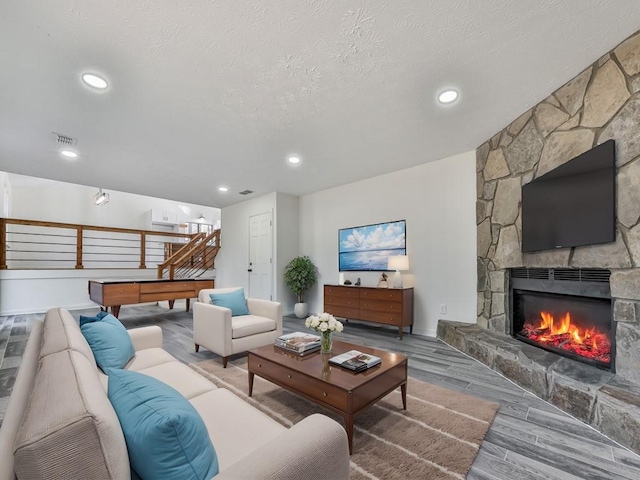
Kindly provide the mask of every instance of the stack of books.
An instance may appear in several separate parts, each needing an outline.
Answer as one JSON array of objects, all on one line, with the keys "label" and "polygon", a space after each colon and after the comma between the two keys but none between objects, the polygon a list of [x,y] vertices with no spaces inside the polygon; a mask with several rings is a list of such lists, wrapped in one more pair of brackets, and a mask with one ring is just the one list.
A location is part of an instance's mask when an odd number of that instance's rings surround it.
[{"label": "stack of books", "polygon": [[360,372],[376,366],[381,363],[381,358],[373,355],[363,353],[356,350],[351,350],[343,354],[330,358],[328,362],[346,368],[355,372]]},{"label": "stack of books", "polygon": [[303,356],[318,351],[321,346],[320,338],[319,336],[302,332],[293,332],[295,333],[286,334],[279,337],[275,340],[275,345],[285,350]]}]

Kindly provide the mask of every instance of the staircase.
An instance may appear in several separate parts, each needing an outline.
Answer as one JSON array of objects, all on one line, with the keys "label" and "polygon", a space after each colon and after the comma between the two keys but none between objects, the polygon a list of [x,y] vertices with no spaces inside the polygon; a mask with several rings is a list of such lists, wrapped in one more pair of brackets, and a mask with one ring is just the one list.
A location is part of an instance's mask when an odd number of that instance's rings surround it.
[{"label": "staircase", "polygon": [[207,235],[201,233],[197,234],[186,244],[180,248],[163,262],[157,265],[157,278],[162,279],[167,279],[196,278],[204,276],[215,267],[215,259],[220,249],[220,228]]}]

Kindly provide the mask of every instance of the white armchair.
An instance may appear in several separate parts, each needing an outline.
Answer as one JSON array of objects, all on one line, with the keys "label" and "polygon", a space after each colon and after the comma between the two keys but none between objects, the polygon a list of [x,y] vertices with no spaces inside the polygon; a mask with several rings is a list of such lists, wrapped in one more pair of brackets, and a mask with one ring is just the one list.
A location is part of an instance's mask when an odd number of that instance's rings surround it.
[{"label": "white armchair", "polygon": [[223,365],[226,369],[228,357],[234,354],[244,352],[253,348],[274,343],[275,339],[282,334],[282,303],[267,300],[247,298],[247,305],[250,314],[232,317],[230,309],[212,305],[209,294],[214,293],[225,293],[234,291],[239,288],[202,289],[198,296],[198,300],[193,306],[193,329],[195,348],[196,353],[201,345],[222,357]]}]

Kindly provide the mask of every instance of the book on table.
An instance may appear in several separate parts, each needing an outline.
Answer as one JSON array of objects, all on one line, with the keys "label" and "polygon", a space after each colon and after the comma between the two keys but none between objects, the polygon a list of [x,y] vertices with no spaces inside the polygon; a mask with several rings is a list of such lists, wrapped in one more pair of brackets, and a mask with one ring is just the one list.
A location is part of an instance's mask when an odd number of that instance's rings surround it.
[{"label": "book on table", "polygon": [[351,350],[347,352],[329,359],[330,363],[346,368],[353,371],[358,372],[366,370],[380,364],[381,362],[381,358],[373,355],[368,354],[355,350]]},{"label": "book on table", "polygon": [[295,333],[286,334],[279,337],[275,340],[275,345],[282,348],[299,354],[306,353],[320,349],[320,338],[319,336],[302,332],[293,332]]}]

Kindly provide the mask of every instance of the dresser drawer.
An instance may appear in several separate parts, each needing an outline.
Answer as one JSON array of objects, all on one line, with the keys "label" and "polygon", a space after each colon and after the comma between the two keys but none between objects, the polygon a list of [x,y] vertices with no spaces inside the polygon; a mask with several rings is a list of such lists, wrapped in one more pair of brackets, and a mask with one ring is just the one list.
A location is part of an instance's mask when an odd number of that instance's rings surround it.
[{"label": "dresser drawer", "polygon": [[400,302],[383,301],[369,300],[360,300],[360,310],[366,310],[383,312],[402,313],[402,303]]},{"label": "dresser drawer", "polygon": [[139,302],[139,284],[113,284],[111,285],[104,285],[103,290],[103,306],[134,304]]},{"label": "dresser drawer", "polygon": [[324,286],[324,297],[330,296],[334,296],[359,298],[359,291],[357,287],[332,286],[331,286]]},{"label": "dresser drawer", "polygon": [[149,302],[169,300],[183,299],[192,298],[195,296],[193,290],[189,290],[182,292],[164,292],[142,293],[140,295],[140,303]]},{"label": "dresser drawer", "polygon": [[350,307],[356,307],[356,309],[360,299],[351,297],[329,296],[325,296],[325,305],[337,306]]},{"label": "dresser drawer", "polygon": [[184,282],[163,282],[141,283],[140,286],[140,293],[143,294],[153,293],[172,292],[193,291],[195,285],[193,281],[186,281]]},{"label": "dresser drawer", "polygon": [[360,292],[360,298],[370,300],[379,300],[386,301],[401,302],[403,295],[403,291],[399,289],[365,289]]},{"label": "dresser drawer", "polygon": [[327,305],[325,303],[325,309],[324,307],[325,312],[333,315],[339,317],[350,319],[357,319],[359,316],[359,309],[357,308],[343,307],[339,306]]},{"label": "dresser drawer", "polygon": [[379,323],[394,325],[398,325],[398,326],[402,324],[402,315],[399,313],[392,313],[375,311],[365,310],[360,310],[359,315],[359,319],[371,321]]},{"label": "dresser drawer", "polygon": [[249,356],[249,369],[257,375],[272,381],[294,392],[298,392],[306,395],[320,402],[326,403],[339,409],[346,410],[348,406],[349,394],[345,391],[339,388],[303,374],[266,360],[252,356]]}]

